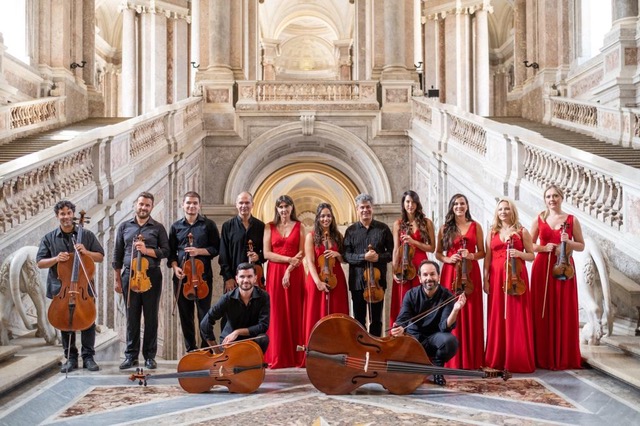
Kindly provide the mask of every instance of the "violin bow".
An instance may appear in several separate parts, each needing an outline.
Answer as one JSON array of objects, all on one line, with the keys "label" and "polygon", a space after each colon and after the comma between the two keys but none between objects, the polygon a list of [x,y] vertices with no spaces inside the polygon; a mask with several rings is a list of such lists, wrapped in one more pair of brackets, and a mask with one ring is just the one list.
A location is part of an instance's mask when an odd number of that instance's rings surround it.
[{"label": "violin bow", "polygon": [[[458,299],[465,292],[460,292],[459,294],[453,295],[440,304],[433,307],[423,312],[418,314],[406,321],[407,324],[402,327],[406,329],[417,322],[444,306],[445,306]],[[386,330],[388,333],[393,327]]]},{"label": "violin bow", "polygon": [[72,239],[74,251],[76,255],[78,258],[79,264],[81,267],[84,275],[88,283],[90,291],[91,291],[94,297],[94,299],[97,299],[96,293],[93,284],[92,280],[89,277],[83,262],[80,256],[80,254],[77,248],[75,247],[77,243],[75,236],[72,235]]},{"label": "violin bow", "polygon": [[506,321],[507,317],[507,307],[509,276],[510,255],[510,251],[512,242],[511,236],[507,241],[506,259],[505,268],[505,280],[504,291],[505,295],[504,318]]},{"label": "violin bow", "polygon": [[257,336],[231,342],[226,344],[222,343],[219,344],[206,347],[197,349],[193,349],[187,353],[192,353],[206,351],[206,350],[215,349],[223,347],[226,347],[237,344],[241,342],[249,341],[253,341],[262,339],[267,336],[264,334],[262,334]]}]

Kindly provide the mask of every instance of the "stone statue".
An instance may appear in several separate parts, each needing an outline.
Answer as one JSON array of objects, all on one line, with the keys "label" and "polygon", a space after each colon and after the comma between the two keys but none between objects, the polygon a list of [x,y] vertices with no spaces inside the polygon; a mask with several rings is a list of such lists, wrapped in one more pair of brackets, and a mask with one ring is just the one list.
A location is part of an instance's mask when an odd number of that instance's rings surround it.
[{"label": "stone statue", "polygon": [[[59,339],[58,333],[49,323],[47,319],[47,310],[50,302],[46,299],[46,280],[41,277],[46,271],[41,272],[36,263],[36,258],[38,247],[32,246],[27,246],[19,249],[7,257],[0,267],[0,345],[8,345],[11,337],[10,329],[12,309],[14,306],[25,327],[29,330],[37,329],[36,336],[43,337],[48,344],[54,345]],[[23,302],[23,295],[28,295],[34,305],[37,315],[37,323],[33,323],[27,314],[26,308]]]}]

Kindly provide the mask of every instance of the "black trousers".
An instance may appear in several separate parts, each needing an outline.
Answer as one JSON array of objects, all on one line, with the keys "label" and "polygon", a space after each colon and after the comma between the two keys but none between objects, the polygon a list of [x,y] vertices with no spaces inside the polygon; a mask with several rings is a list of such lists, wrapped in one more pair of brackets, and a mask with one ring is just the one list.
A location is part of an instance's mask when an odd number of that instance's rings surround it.
[{"label": "black trousers", "polygon": [[[174,297],[178,294],[177,305],[185,346],[187,352],[198,349],[194,321],[194,314],[197,309],[197,322],[198,326],[208,311],[211,305],[212,295],[213,291],[212,286],[212,280],[208,280],[207,283],[210,291],[206,297],[202,299],[190,300],[185,298],[182,290],[183,287],[174,275],[173,280]],[[200,330],[201,346],[203,348],[208,346],[205,335]]]},{"label": "black trousers", "polygon": [[144,331],[142,349],[142,354],[145,359],[153,359],[156,357],[157,347],[158,314],[162,289],[162,274],[160,268],[148,268],[147,273],[152,285],[151,289],[143,293],[132,292],[129,295],[129,268],[125,268],[122,274],[123,292],[125,303],[128,304],[127,313],[127,340],[125,352],[125,358],[137,359],[140,352],[140,335],[141,317],[144,316]]},{"label": "black trousers", "polygon": [[370,304],[364,300],[363,295],[364,290],[351,290],[354,317],[358,321],[366,328],[367,312],[367,306],[370,306],[370,317],[369,332],[371,335],[380,337],[382,334],[382,323],[383,301],[376,303],[372,303]]},{"label": "black trousers", "polygon": [[[94,357],[95,353],[95,347],[96,327],[94,322],[88,329],[81,331],[81,355],[83,360]],[[76,332],[61,331],[61,336],[64,355],[68,359],[77,360],[79,354],[76,345]]]},{"label": "black trousers", "polygon": [[441,367],[456,354],[458,347],[458,340],[451,332],[438,332],[428,336],[422,336],[418,339],[425,349],[430,359],[434,365]]}]

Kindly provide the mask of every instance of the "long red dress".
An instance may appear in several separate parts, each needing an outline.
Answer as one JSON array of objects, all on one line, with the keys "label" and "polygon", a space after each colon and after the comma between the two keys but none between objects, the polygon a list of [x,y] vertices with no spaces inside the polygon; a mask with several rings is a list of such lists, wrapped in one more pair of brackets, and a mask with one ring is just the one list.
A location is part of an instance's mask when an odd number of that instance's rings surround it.
[{"label": "long red dress", "polygon": [[[314,282],[311,273],[307,274],[305,286],[305,302],[304,306],[305,316],[304,324],[305,336],[305,343],[307,342],[313,328],[318,320],[329,314],[340,313],[349,315],[349,310],[348,291],[344,272],[339,261],[336,259],[334,264],[333,273],[337,279],[337,285],[328,293],[322,292],[318,290]],[[315,246],[315,267],[319,273],[319,257],[322,256],[325,250],[324,246]],[[338,250],[337,244],[334,243],[330,250]],[[328,295],[328,303],[327,302],[327,293]]]},{"label": "long red dress", "polygon": [[[528,277],[525,261],[519,258],[514,259],[521,264],[521,272],[520,276],[527,286],[523,295],[505,295],[503,286],[506,276],[505,263],[507,256],[507,243],[502,241],[499,234],[495,233],[490,241],[491,253],[491,263],[490,268],[487,325],[486,362],[485,366],[501,370],[505,369],[514,373],[529,373],[535,371],[535,365],[530,295]],[[513,248],[520,251],[524,250],[521,231],[519,237],[513,236]],[[506,320],[505,317],[505,296],[506,300]]]},{"label": "long red dress", "polygon": [[[473,292],[467,296],[467,303],[458,315],[455,327],[452,332],[458,339],[459,345],[456,355],[444,365],[448,368],[469,369],[480,369],[483,365],[484,353],[483,305],[481,272],[477,260],[467,260],[467,266],[468,276],[474,287]],[[444,287],[452,291],[452,285],[455,275],[455,264],[444,263],[442,269],[440,280]],[[467,239],[466,248],[471,253],[475,253],[477,241],[476,222],[472,222],[464,237]],[[452,255],[462,248],[462,236],[458,235],[447,252],[447,256]]]},{"label": "long red dress", "polygon": [[[285,289],[282,284],[282,279],[289,264],[269,261],[267,265],[266,282],[266,288],[270,298],[270,323],[267,333],[270,340],[265,357],[265,361],[271,369],[304,366],[304,352],[296,352],[296,346],[305,344],[303,323],[304,283],[304,269],[302,264],[290,272],[290,286]],[[274,224],[270,222],[272,251],[278,254],[291,257],[295,256],[300,250],[300,222],[296,222],[289,236],[285,238],[281,236]]]},{"label": "long red dress", "polygon": [[[412,263],[416,269],[416,277],[411,281],[403,283],[397,282],[394,280],[392,288],[392,295],[390,309],[390,320],[389,324],[392,325],[397,317],[401,309],[404,296],[411,288],[420,285],[419,276],[419,266],[423,260],[427,259],[427,253],[424,251],[414,247],[414,255],[412,259]],[[422,237],[418,228],[411,237],[417,241],[422,241]]]},{"label": "long red dress", "polygon": [[[552,272],[557,258],[554,251],[537,253],[532,269],[531,289],[533,302],[534,343],[536,363],[537,367],[552,370],[575,369],[581,368],[581,359],[579,339],[579,324],[577,286],[575,278],[567,280],[557,280],[553,277]],[[539,245],[545,245],[550,242],[556,244],[560,244],[561,230],[553,230],[543,218],[538,217]],[[573,215],[568,215],[567,220],[567,232],[570,240],[573,236]],[[575,267],[571,258],[570,263]],[[546,290],[546,304],[545,301],[545,286]],[[547,267],[550,260],[551,265]],[[546,277],[548,270],[548,281]]]}]

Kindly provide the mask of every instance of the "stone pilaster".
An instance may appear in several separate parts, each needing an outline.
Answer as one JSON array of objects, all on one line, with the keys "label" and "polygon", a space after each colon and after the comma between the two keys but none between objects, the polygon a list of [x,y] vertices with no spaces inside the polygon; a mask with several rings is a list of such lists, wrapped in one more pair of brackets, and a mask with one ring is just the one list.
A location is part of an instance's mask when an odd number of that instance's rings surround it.
[{"label": "stone pilaster", "polygon": [[[466,111],[470,111],[471,107],[471,65],[470,61],[471,33],[471,20],[468,8],[458,8],[453,18],[455,21],[455,92],[456,93],[455,104]],[[451,103],[453,99],[447,101]]]},{"label": "stone pilaster", "polygon": [[475,65],[475,113],[481,116],[490,116],[492,111],[490,100],[491,100],[490,84],[489,43],[488,13],[492,12],[492,8],[490,6],[483,7],[475,11],[476,25],[475,24],[476,40]]},{"label": "stone pilaster", "polygon": [[277,55],[277,51],[279,47],[279,40],[266,39],[264,38],[261,40],[263,53],[262,56],[262,68],[263,80],[268,81],[272,81],[276,79],[275,63],[275,59]]},{"label": "stone pilaster", "polygon": [[515,23],[514,34],[514,83],[515,89],[521,89],[526,79],[526,69],[524,65],[524,61],[527,60],[527,49],[526,34],[527,30],[526,17],[526,0],[515,0],[514,7],[514,19]]},{"label": "stone pilaster", "polygon": [[127,117],[133,117],[138,115],[138,73],[136,49],[137,42],[136,37],[136,24],[137,18],[135,9],[125,5],[121,7],[122,19],[122,47],[121,88],[121,115]]},{"label": "stone pilaster", "polygon": [[338,57],[338,79],[347,81],[352,79],[351,78],[352,65],[351,54],[352,39],[348,39],[346,40],[338,40],[334,42],[335,49]]}]

